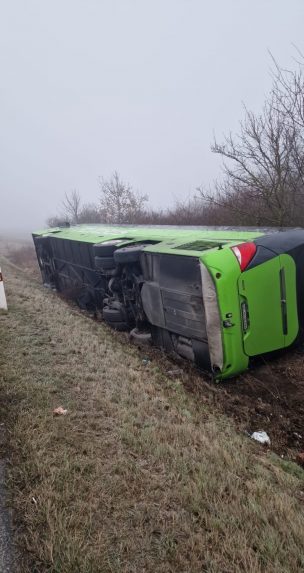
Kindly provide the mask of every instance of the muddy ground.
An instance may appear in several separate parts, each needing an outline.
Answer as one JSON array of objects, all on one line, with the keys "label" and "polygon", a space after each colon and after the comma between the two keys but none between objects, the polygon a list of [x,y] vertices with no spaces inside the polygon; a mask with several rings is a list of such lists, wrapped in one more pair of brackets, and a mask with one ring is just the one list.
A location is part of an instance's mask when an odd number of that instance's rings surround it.
[{"label": "muddy ground", "polygon": [[263,430],[267,432],[271,440],[271,447],[277,454],[296,460],[297,454],[304,450],[304,408],[303,351],[298,350],[289,352],[275,358],[268,358],[253,365],[248,372],[234,379],[216,384],[212,381],[208,381],[201,385],[201,375],[189,370],[184,380],[185,385],[189,391],[194,392],[202,399],[208,398],[218,408],[228,416],[233,418],[239,430],[251,435],[253,431]]},{"label": "muddy ground", "polygon": [[[197,395],[198,400],[208,402],[211,408],[215,408],[234,420],[238,430],[251,435],[254,431],[263,430],[267,432],[271,441],[271,449],[281,456],[296,460],[298,454],[304,451],[304,348],[298,348],[265,358],[261,358],[251,365],[250,369],[241,376],[224,382],[216,383],[212,381],[207,373],[202,372],[185,362],[177,363],[171,358],[163,355],[161,351],[153,348],[142,348],[143,360],[147,358],[156,364],[173,378],[181,378],[187,391]],[[125,335],[117,333],[120,337]]]},{"label": "muddy ground", "polygon": [[286,354],[253,367],[247,374],[225,385],[226,402],[224,396],[220,397],[222,408],[240,424],[246,426],[247,431],[264,430],[269,434],[273,448],[277,453],[293,457],[304,448],[304,411],[303,350],[297,350]]}]

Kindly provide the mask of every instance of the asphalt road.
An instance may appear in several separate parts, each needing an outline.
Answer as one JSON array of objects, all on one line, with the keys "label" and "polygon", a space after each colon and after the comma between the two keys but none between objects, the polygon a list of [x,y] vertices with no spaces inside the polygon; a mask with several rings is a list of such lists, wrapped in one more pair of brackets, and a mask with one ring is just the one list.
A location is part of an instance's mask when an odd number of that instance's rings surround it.
[{"label": "asphalt road", "polygon": [[[10,515],[7,506],[7,499],[5,485],[5,460],[0,459],[0,573],[12,573],[14,569],[14,555],[12,543]],[[3,429],[0,428],[0,445],[3,438]]]}]

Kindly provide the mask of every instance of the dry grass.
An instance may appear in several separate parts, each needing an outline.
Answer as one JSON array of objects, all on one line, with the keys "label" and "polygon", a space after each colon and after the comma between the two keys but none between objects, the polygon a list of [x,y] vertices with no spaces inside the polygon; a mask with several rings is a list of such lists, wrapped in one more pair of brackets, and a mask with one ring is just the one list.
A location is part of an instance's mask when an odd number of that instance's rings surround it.
[{"label": "dry grass", "polygon": [[[121,343],[106,326],[93,322],[69,307],[53,293],[30,281],[13,267],[6,265],[5,272],[10,313],[0,315],[1,352],[0,357],[0,419],[8,428],[10,461],[9,484],[16,517],[17,538],[24,554],[21,573],[104,573],[176,573],[301,572],[304,568],[303,472],[287,472],[278,459],[260,450],[245,437],[237,434],[229,421],[185,391],[180,380],[166,377],[156,361],[143,364],[143,355],[135,348]],[[68,409],[68,416],[53,418],[52,409],[60,404]]]},{"label": "dry grass", "polygon": [[15,242],[10,241],[10,242],[6,244],[3,250],[5,255],[12,263],[20,268],[25,272],[30,275],[34,278],[40,279],[41,276],[37,260],[37,258],[33,242],[22,241],[13,243]]}]

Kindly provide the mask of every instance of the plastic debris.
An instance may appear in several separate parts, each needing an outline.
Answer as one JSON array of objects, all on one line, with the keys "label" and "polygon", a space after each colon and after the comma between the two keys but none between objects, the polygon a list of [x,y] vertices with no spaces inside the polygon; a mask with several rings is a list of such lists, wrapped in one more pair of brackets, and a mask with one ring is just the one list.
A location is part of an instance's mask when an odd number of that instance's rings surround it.
[{"label": "plastic debris", "polygon": [[265,444],[270,445],[271,442],[269,437],[267,433],[264,431],[257,431],[252,433],[251,438],[257,441],[262,444]]},{"label": "plastic debris", "polygon": [[66,415],[68,411],[69,410],[65,409],[61,406],[58,407],[53,410],[53,414],[58,416],[61,415]]}]

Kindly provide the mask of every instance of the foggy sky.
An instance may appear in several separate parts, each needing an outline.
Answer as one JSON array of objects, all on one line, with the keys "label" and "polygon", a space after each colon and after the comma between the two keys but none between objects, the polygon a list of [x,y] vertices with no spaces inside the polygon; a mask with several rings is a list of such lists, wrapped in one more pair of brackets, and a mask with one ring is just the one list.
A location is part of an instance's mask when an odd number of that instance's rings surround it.
[{"label": "foggy sky", "polygon": [[136,189],[148,194],[153,207],[170,205],[174,198],[188,197],[201,182],[207,185],[220,174],[220,160],[209,151],[215,133],[220,140],[223,133],[236,130],[243,113],[242,104],[258,112],[271,83],[269,49],[282,66],[293,67],[294,44],[303,51],[304,4],[303,0],[169,0],[0,0],[0,230],[11,228],[33,229],[43,227],[47,217],[56,213],[65,192],[76,188],[87,202],[96,200],[98,193],[98,176],[108,177],[115,170]]}]

